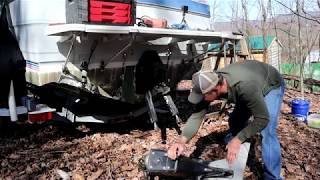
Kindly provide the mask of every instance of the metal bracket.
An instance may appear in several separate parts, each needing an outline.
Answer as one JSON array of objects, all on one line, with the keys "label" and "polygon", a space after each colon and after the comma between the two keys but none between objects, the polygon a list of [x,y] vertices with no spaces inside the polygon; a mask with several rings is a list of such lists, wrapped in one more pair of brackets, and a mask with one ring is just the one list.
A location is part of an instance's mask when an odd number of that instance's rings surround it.
[{"label": "metal bracket", "polygon": [[150,117],[150,121],[154,124],[154,128],[157,129],[158,129],[158,125],[157,124],[158,120],[154,105],[152,98],[152,95],[150,91],[147,91],[146,95],[145,96],[147,102],[148,108],[148,112]]},{"label": "metal bracket", "polygon": [[176,121],[178,124],[181,123],[181,119],[179,118],[178,113],[179,113],[177,108],[173,101],[171,96],[170,95],[166,95],[162,97],[165,99],[166,103],[169,107],[170,111],[173,117],[174,116],[176,119]]}]

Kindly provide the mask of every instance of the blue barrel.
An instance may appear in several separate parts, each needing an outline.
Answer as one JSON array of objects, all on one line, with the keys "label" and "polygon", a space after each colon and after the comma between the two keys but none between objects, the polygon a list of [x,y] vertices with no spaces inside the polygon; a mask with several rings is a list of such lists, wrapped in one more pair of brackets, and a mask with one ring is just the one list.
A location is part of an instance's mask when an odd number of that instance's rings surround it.
[{"label": "blue barrel", "polygon": [[296,99],[291,102],[292,108],[292,114],[297,117],[303,117],[303,118],[305,121],[308,115],[309,110],[309,106],[310,102],[305,100],[300,100]]}]

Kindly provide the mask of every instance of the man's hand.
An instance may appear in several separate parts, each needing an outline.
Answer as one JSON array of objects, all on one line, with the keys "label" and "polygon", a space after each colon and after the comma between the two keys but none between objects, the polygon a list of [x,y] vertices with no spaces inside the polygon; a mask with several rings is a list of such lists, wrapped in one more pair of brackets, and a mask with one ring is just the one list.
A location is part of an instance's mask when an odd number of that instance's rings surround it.
[{"label": "man's hand", "polygon": [[240,148],[241,142],[238,137],[234,137],[228,144],[226,148],[227,148],[228,152],[227,153],[227,160],[229,165],[231,165],[236,159],[238,155]]},{"label": "man's hand", "polygon": [[186,144],[188,141],[187,137],[181,136],[177,139],[176,143],[172,144],[169,148],[167,153],[169,158],[174,160],[179,156],[183,154],[186,148]]},{"label": "man's hand", "polygon": [[169,148],[167,154],[168,152],[168,157],[171,159],[175,160],[178,157],[183,154],[186,148],[185,144],[183,143],[176,143],[172,145]]}]

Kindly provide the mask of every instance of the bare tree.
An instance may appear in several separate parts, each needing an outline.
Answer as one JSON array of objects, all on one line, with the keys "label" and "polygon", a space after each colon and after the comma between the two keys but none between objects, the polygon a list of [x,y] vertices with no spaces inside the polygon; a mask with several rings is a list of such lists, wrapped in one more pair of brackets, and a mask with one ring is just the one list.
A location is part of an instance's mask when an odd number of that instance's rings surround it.
[{"label": "bare tree", "polygon": [[304,0],[296,0],[296,12],[298,20],[298,24],[297,22],[298,28],[298,42],[299,46],[298,53],[298,58],[300,62],[300,84],[301,94],[301,98],[304,99],[304,82],[303,84],[304,76],[304,72],[303,74],[304,68],[304,62],[302,56],[302,50],[301,33],[301,24],[300,20],[301,4],[303,4]]},{"label": "bare tree", "polygon": [[[277,23],[274,17],[274,15],[272,11],[271,2],[271,0],[269,1],[270,3],[270,11],[271,21],[274,27],[275,34],[277,39],[278,39],[278,28]],[[279,68],[280,73],[281,71],[281,58],[280,47],[279,45],[277,50],[278,52],[278,57],[280,57],[278,60],[278,64],[277,64]]]},{"label": "bare tree", "polygon": [[[320,0],[310,0],[306,1],[302,0],[288,0],[286,1],[274,0],[274,2],[289,11],[290,13],[282,16],[287,18],[282,19],[283,22],[278,25],[276,29],[280,32],[285,35],[281,38],[287,42],[283,44],[285,47],[285,52],[287,52],[290,60],[295,60],[293,64],[299,64],[301,98],[305,97],[304,96],[304,86],[303,82],[305,74],[304,73],[305,66],[308,55],[316,48],[314,47],[320,47],[319,31],[320,23],[319,13],[320,7]],[[281,15],[278,16],[281,17]]]},{"label": "bare tree", "polygon": [[270,11],[271,5],[271,0],[268,0],[268,3],[266,8],[264,0],[260,0],[260,4],[262,15],[262,26],[263,42],[263,62],[268,63],[267,60],[267,35],[268,29],[267,25],[269,24],[267,24],[268,12]]},{"label": "bare tree", "polygon": [[245,30],[245,35],[248,36],[250,35],[249,25],[248,18],[248,11],[247,7],[248,5],[248,1],[246,0],[241,0],[241,2],[243,13],[243,18],[244,16],[243,21],[243,26]]},{"label": "bare tree", "polygon": [[214,23],[216,16],[216,12],[219,7],[217,1],[215,0],[213,1],[209,1],[211,2],[210,7],[211,7],[210,14],[211,12],[210,18],[211,16],[210,21],[211,21],[210,24],[211,27],[210,27],[213,31],[214,29]]},{"label": "bare tree", "polygon": [[291,21],[289,27],[287,35],[288,33],[288,50],[289,54],[288,52],[289,58],[289,60],[292,60],[292,50],[291,52],[292,47],[291,40],[292,38],[291,33],[293,22],[293,17],[291,17]]},{"label": "bare tree", "polygon": [[241,4],[243,12],[243,23],[242,27],[244,27],[245,31],[244,30],[245,34],[246,40],[248,42],[249,58],[252,58],[251,49],[249,40],[249,36],[251,35],[248,19],[248,0],[241,0]]},{"label": "bare tree", "polygon": [[[320,20],[316,18],[311,17],[304,15],[302,15],[299,11],[299,13],[286,5],[282,2],[278,0],[273,0],[278,3],[284,7],[289,10],[294,14],[298,16],[307,20],[313,21],[318,23],[319,24],[320,24]],[[301,8],[302,7],[301,3],[302,5],[302,2],[304,2],[303,0],[301,1],[296,1],[296,3],[299,3],[299,7]],[[319,0],[317,0],[318,6],[319,4]],[[303,10],[301,9],[300,9],[300,11]]]},{"label": "bare tree", "polygon": [[243,32],[243,29],[239,27],[239,22],[238,24],[239,18],[238,2],[237,0],[235,3],[231,3],[230,5],[231,9],[231,17],[232,29],[235,29],[240,32]]}]

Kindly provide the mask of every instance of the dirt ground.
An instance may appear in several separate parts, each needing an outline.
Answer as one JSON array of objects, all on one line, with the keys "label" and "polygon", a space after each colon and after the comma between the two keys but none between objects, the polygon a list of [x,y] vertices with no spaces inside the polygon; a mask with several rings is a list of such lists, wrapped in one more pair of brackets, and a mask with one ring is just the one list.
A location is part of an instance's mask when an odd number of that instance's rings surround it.
[{"label": "dirt ground", "polygon": [[[56,179],[65,178],[82,180],[83,179],[143,179],[144,175],[139,164],[139,160],[146,155],[151,148],[166,148],[166,145],[161,145],[160,131],[151,130],[148,125],[136,122],[115,126],[87,124],[69,124],[56,121],[50,123],[22,125],[11,125],[1,132],[0,141],[0,179]],[[304,123],[298,121],[290,115],[291,109],[289,105],[290,101],[300,95],[297,91],[287,90],[285,96],[278,129],[278,133],[281,144],[283,161],[282,174],[286,179],[320,179],[320,130],[310,128]],[[222,140],[228,128],[227,117],[223,117],[218,120],[216,115],[211,115],[206,121],[197,135],[188,146],[188,152],[191,156],[208,160],[221,159],[225,157],[225,146]],[[252,139],[253,147],[249,155],[247,166],[245,173],[245,179],[261,179],[263,171],[263,165],[261,159],[261,153],[260,138],[257,136]],[[311,101],[310,113],[319,112],[319,95],[306,94],[306,98]],[[174,130],[168,130],[168,144],[172,143],[177,134]]]}]

